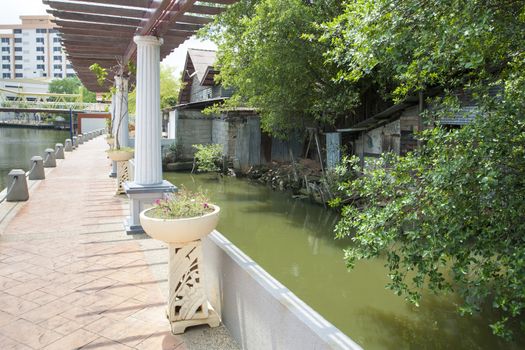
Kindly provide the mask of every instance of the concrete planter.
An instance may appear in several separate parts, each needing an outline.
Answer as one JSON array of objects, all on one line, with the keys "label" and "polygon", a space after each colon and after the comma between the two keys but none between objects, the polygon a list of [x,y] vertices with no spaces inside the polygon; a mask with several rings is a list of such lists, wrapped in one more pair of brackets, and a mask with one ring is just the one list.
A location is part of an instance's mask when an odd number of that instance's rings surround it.
[{"label": "concrete planter", "polygon": [[108,153],[108,157],[113,161],[117,161],[118,162],[123,161],[127,161],[133,158],[134,154],[134,152],[132,152],[124,150],[112,150],[107,152]]},{"label": "concrete planter", "polygon": [[211,306],[207,300],[205,285],[202,274],[203,259],[202,252],[202,239],[214,230],[218,222],[220,210],[218,206],[212,205],[214,212],[198,217],[175,219],[159,219],[146,216],[150,208],[140,212],[140,220],[143,230],[153,238],[168,243],[169,263],[169,273],[168,277],[169,291],[167,311],[167,316],[171,326],[171,330],[173,334],[183,333],[187,327],[207,324],[211,327],[217,327],[220,323],[220,317]]},{"label": "concrete planter", "polygon": [[153,208],[142,211],[140,215],[140,222],[145,232],[152,238],[168,243],[176,243],[183,244],[194,241],[200,240],[213,231],[216,227],[219,219],[220,207],[211,204],[215,211],[200,217],[174,219],[160,219],[147,216],[147,212]]}]

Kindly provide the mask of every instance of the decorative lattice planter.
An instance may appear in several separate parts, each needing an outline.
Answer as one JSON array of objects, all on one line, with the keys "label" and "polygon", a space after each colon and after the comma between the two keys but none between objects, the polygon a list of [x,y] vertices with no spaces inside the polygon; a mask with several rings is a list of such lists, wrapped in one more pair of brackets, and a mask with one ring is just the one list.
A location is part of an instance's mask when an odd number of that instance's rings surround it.
[{"label": "decorative lattice planter", "polygon": [[177,219],[160,219],[148,217],[147,213],[150,209],[144,210],[140,215],[140,222],[145,232],[153,238],[167,243],[169,254],[169,292],[167,310],[167,317],[171,324],[171,329],[173,334],[183,333],[187,327],[206,324],[213,328],[220,325],[220,317],[210,305],[206,295],[202,269],[203,264],[202,247],[202,239],[214,230],[218,222],[220,210],[218,206],[210,205],[214,208],[213,212],[200,217]]}]

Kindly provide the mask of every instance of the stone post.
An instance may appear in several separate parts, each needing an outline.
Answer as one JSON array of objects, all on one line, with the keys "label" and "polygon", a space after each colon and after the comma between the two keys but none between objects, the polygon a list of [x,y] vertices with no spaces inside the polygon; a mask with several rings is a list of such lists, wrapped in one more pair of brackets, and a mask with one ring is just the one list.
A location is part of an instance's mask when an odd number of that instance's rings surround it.
[{"label": "stone post", "polygon": [[78,140],[77,136],[73,136],[72,141],[72,145],[73,149],[76,149],[78,146]]},{"label": "stone post", "polygon": [[124,187],[130,200],[130,215],[126,223],[126,229],[128,233],[142,233],[139,214],[155,200],[163,197],[165,193],[173,192],[177,189],[170,183],[162,179],[161,144],[161,121],[160,98],[160,48],[163,40],[153,36],[135,36],[133,41],[137,44],[136,101],[135,138],[134,181],[125,183]]},{"label": "stone post", "polygon": [[80,145],[84,143],[84,139],[83,134],[79,134],[77,137],[78,144]]},{"label": "stone post", "polygon": [[29,178],[29,180],[41,180],[45,179],[45,171],[43,163],[43,158],[39,156],[35,156],[31,158],[31,160]]},{"label": "stone post", "polygon": [[58,142],[55,146],[55,155],[56,159],[65,159],[64,148],[63,144],[59,143]]},{"label": "stone post", "polygon": [[51,148],[49,148],[45,150],[44,165],[45,169],[46,168],[56,167],[56,163],[55,150]]},{"label": "stone post", "polygon": [[14,169],[9,172],[8,176],[7,187],[7,194],[6,201],[9,202],[27,201],[29,198],[28,187],[26,178],[25,173],[22,169]]},{"label": "stone post", "polygon": [[72,140],[70,139],[66,139],[65,142],[65,152],[71,152],[73,151]]}]

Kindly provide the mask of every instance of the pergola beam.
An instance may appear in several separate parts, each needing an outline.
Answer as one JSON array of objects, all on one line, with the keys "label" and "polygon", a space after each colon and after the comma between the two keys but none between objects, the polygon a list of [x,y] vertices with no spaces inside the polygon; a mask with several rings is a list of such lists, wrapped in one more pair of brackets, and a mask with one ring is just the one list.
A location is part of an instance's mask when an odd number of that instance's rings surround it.
[{"label": "pergola beam", "polygon": [[52,8],[59,11],[64,11],[74,13],[100,14],[102,13],[106,15],[124,17],[136,18],[141,19],[146,16],[146,11],[138,9],[130,8],[114,7],[97,5],[77,4],[78,3],[61,2],[53,0],[42,0],[44,4],[48,5]]},{"label": "pergola beam", "polygon": [[150,0],[69,0],[69,2],[77,2],[90,3],[108,5],[115,5],[119,6],[143,8],[147,9],[152,1]]},{"label": "pergola beam", "polygon": [[[164,38],[164,43],[160,49],[160,58],[163,59],[198,30],[211,21],[212,17],[224,11],[227,5],[234,3],[239,0],[207,0],[196,5],[197,0],[42,0],[52,8],[47,11],[55,17],[52,21],[57,24],[61,35],[61,41],[64,45],[67,57],[86,87],[100,92],[102,88],[96,84],[96,76],[89,70],[89,66],[95,63],[112,70],[119,65],[126,67],[129,61],[136,61],[136,54],[137,48],[133,40],[134,36],[154,36]],[[103,88],[109,87],[106,83]]]},{"label": "pergola beam", "polygon": [[76,21],[91,22],[89,23],[104,24],[109,25],[114,24],[132,26],[138,27],[141,23],[141,19],[114,16],[100,15],[89,14],[76,12],[72,12],[53,10],[47,10],[47,12],[55,17]]}]

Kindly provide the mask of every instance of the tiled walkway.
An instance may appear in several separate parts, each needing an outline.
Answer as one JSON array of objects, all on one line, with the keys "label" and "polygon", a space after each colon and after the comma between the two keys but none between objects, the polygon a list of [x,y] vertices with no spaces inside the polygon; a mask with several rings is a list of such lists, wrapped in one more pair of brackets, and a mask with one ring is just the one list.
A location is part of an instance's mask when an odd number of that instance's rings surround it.
[{"label": "tiled walkway", "polygon": [[167,252],[162,244],[143,237],[131,237],[124,234],[122,221],[127,211],[126,197],[114,195],[115,179],[108,179],[109,164],[103,151],[107,147],[102,136],[82,145],[51,171],[47,178],[32,190],[29,201],[17,207],[7,218],[0,215],[0,254],[0,349],[93,349],[233,349],[235,345],[223,327],[211,330],[206,327],[193,329],[182,336],[172,336],[164,316]]}]

